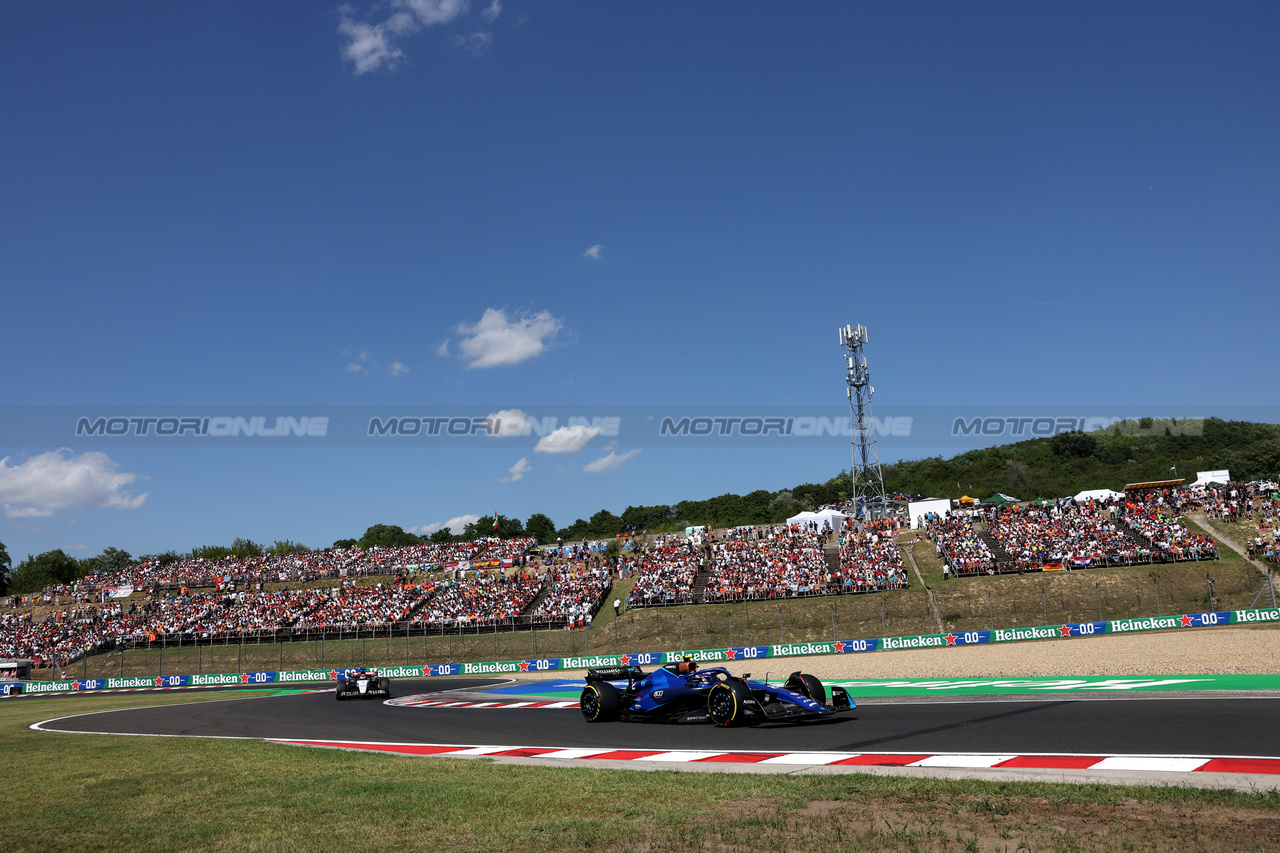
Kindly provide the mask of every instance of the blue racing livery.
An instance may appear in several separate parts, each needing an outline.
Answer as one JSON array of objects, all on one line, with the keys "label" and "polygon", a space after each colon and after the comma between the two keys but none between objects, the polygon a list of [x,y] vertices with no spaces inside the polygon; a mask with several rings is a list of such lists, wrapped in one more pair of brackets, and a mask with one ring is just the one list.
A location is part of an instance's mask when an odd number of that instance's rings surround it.
[{"label": "blue racing livery", "polygon": [[795,671],[781,687],[750,679],[749,673],[739,679],[723,667],[700,669],[695,661],[686,660],[666,665],[647,674],[638,667],[630,666],[589,670],[580,700],[580,709],[588,723],[619,720],[686,723],[712,722],[722,727],[817,720],[853,710],[855,706],[843,688],[832,686],[829,697],[826,687],[814,676]]}]

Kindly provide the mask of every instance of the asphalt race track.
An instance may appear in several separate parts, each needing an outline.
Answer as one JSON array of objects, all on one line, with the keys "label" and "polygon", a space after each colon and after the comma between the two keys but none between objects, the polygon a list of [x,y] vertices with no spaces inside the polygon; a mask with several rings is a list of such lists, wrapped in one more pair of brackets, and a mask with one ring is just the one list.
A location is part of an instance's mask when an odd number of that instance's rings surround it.
[{"label": "asphalt race track", "polygon": [[[1280,758],[1280,698],[1057,699],[1039,696],[1029,700],[917,702],[862,704],[851,714],[811,724],[738,729],[629,723],[587,724],[576,709],[424,708],[387,706],[378,701],[335,701],[330,691],[93,713],[90,700],[64,706],[70,715],[41,725],[47,731],[536,747],[689,750],[763,750],[792,752],[1015,753],[1260,756]],[[393,694],[398,697],[444,690],[474,690],[501,683],[496,679],[402,680],[393,681]]]}]

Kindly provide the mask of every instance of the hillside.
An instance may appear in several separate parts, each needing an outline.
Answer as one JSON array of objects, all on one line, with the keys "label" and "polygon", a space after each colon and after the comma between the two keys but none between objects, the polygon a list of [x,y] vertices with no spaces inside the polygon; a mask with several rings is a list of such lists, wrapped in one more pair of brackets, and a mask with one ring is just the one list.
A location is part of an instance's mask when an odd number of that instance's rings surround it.
[{"label": "hillside", "polygon": [[[1280,476],[1280,425],[1209,419],[1202,421],[1162,422],[1149,419],[1120,423],[1092,433],[1074,432],[966,452],[950,459],[938,457],[898,462],[882,467],[889,493],[957,498],[966,494],[982,499],[1001,491],[1023,499],[1058,498],[1091,488],[1121,489],[1127,483],[1183,477],[1194,479],[1196,471],[1228,469],[1237,481]],[[558,532],[566,540],[607,537],[630,530],[676,530],[692,524],[732,525],[779,522],[798,511],[850,498],[850,481],[847,469],[821,485],[808,483],[775,492],[761,490],[742,495],[727,494],[704,500],[686,500],[669,506],[629,507],[619,517],[602,509],[588,520],[579,519]]]}]

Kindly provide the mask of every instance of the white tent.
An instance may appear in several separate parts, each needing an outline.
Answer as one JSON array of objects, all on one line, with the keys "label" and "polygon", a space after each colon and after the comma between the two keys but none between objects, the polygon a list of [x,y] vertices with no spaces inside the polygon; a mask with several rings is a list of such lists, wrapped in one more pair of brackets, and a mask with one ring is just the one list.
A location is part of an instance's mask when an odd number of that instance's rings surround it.
[{"label": "white tent", "polygon": [[1198,487],[1203,487],[1212,484],[1226,485],[1230,480],[1230,474],[1229,470],[1216,470],[1214,471],[1203,471],[1197,472],[1197,480],[1189,485],[1193,488]]},{"label": "white tent", "polygon": [[924,528],[923,517],[929,513],[935,513],[940,516],[944,516],[952,508],[950,499],[936,499],[930,498],[908,503],[908,512],[910,520],[910,526],[914,529]]},{"label": "white tent", "polygon": [[795,516],[787,519],[787,525],[797,524],[802,527],[811,522],[815,523],[820,532],[823,528],[824,522],[828,524],[833,532],[839,533],[847,516],[838,510],[830,509],[824,509],[817,512],[804,511]]},{"label": "white tent", "polygon": [[1084,502],[1090,500],[1101,501],[1109,499],[1124,499],[1124,493],[1103,488],[1103,489],[1084,490],[1073,497],[1078,502]]}]

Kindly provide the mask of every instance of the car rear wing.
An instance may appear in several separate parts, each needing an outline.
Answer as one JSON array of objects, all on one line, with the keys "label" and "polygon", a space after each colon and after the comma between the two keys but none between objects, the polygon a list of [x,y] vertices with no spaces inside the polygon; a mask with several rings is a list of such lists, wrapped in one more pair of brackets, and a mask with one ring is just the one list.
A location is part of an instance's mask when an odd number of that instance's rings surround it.
[{"label": "car rear wing", "polygon": [[627,680],[631,684],[645,677],[645,673],[637,666],[620,666],[611,668],[587,669],[586,679],[588,683],[594,682]]}]

